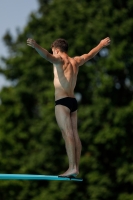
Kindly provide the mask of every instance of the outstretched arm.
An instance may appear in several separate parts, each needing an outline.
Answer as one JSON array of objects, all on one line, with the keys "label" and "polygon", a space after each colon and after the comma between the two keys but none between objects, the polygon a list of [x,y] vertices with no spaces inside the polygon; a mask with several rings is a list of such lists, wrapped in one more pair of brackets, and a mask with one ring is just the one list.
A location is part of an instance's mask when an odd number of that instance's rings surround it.
[{"label": "outstretched arm", "polygon": [[73,58],[76,60],[76,61],[78,65],[79,66],[83,65],[85,63],[89,60],[93,58],[102,48],[108,46],[109,45],[111,41],[109,37],[106,38],[100,41],[100,43],[87,54],[83,54],[82,56],[77,56]]},{"label": "outstretched arm", "polygon": [[56,57],[51,54],[45,49],[41,47],[41,46],[36,43],[36,41],[30,38],[28,38],[27,41],[27,45],[32,47],[33,48],[45,59],[52,63],[56,63],[55,64],[60,62],[60,58],[58,57]]}]

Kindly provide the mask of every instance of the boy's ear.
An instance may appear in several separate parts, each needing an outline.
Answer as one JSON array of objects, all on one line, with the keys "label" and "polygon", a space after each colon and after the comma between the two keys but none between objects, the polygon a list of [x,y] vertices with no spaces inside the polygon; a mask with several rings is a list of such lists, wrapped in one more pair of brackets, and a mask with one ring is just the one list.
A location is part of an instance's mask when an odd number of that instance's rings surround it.
[{"label": "boy's ear", "polygon": [[57,48],[55,49],[57,54],[58,54],[60,50]]}]

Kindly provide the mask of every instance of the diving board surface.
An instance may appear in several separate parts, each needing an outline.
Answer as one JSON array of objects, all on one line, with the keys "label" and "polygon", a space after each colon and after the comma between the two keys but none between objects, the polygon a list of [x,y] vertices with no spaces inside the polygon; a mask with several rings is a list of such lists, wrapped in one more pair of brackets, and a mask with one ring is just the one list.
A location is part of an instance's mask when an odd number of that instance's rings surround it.
[{"label": "diving board surface", "polygon": [[70,177],[63,177],[52,175],[42,175],[26,174],[0,174],[0,180],[53,180],[60,181],[58,180],[63,181],[82,181],[84,180],[80,178]]}]

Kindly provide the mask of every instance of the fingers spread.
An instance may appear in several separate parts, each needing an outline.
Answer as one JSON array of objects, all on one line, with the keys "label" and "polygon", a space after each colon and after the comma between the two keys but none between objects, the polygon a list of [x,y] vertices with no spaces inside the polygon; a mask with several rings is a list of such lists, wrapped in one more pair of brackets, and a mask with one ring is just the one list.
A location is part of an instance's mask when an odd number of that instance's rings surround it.
[{"label": "fingers spread", "polygon": [[34,49],[35,42],[36,41],[30,38],[28,38],[27,41],[27,45],[33,47]]}]

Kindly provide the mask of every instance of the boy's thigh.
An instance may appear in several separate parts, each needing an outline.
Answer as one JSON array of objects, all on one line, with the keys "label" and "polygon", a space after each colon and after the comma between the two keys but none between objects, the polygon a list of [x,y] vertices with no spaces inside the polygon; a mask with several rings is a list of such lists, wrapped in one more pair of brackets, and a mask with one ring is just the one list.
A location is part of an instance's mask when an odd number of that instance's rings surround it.
[{"label": "boy's thigh", "polygon": [[59,126],[62,131],[67,131],[68,129],[72,129],[72,124],[70,115],[70,111],[69,108],[66,107],[61,105],[56,105],[55,108],[55,114],[57,122]]}]

